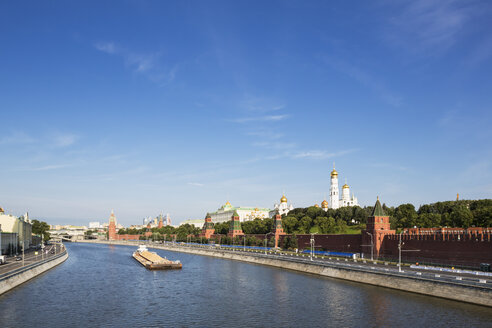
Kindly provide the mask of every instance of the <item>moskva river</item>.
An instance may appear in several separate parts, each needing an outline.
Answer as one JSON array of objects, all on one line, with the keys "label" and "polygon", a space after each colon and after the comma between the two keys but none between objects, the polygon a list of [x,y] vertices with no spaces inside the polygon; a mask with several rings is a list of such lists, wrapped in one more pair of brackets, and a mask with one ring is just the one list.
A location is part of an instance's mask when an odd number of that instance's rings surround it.
[{"label": "moskva river", "polygon": [[66,262],[36,278],[0,296],[0,327],[244,327],[466,327],[492,327],[492,310],[489,308],[327,278],[257,265],[194,255],[157,250],[158,254],[173,260],[178,258],[184,264],[181,271],[148,271],[130,256],[135,247],[66,243],[70,257]]}]

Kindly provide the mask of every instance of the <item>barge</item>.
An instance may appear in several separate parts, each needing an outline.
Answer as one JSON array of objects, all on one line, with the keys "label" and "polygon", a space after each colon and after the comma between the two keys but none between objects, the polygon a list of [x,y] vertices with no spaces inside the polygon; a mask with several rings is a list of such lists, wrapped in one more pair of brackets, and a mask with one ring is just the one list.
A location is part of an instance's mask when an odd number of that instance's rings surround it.
[{"label": "barge", "polygon": [[156,270],[177,269],[181,269],[182,265],[179,260],[173,261],[161,257],[154,252],[149,252],[145,245],[140,245],[138,249],[133,253],[133,258],[137,260],[140,263],[146,268],[150,270]]}]

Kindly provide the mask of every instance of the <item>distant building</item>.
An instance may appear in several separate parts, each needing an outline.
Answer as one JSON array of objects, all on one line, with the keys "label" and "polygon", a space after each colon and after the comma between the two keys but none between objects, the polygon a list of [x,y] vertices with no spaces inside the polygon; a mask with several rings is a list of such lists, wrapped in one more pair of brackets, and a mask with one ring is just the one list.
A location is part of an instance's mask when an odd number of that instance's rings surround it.
[{"label": "distant building", "polygon": [[[5,214],[4,210],[0,206],[0,230],[4,233],[16,234],[18,242],[15,243],[15,249],[22,249],[23,246],[25,250],[30,247],[32,243],[32,225],[29,219],[28,213],[20,217],[15,216],[10,214]],[[0,247],[5,250],[2,251],[7,251],[4,249],[5,245],[4,245]],[[0,241],[0,245],[4,243],[3,241]]]},{"label": "distant building", "polygon": [[198,228],[202,228],[203,224],[203,219],[188,219],[182,222],[181,222],[179,226],[186,224],[194,225],[194,226]]},{"label": "distant building", "polygon": [[[236,211],[239,217],[240,222],[249,221],[258,218],[262,219],[270,217],[270,209],[266,208],[252,207],[236,207],[232,206],[228,200],[226,204],[219,208],[217,211],[209,213],[212,219],[213,223],[227,222],[231,220],[231,218],[235,211]],[[201,222],[200,228],[203,224],[203,220],[200,220]]]},{"label": "distant building", "polygon": [[274,208],[271,212],[270,210],[269,216],[270,218],[274,217],[277,213],[281,215],[287,214],[290,211],[294,209],[294,207],[292,204],[288,205],[288,203],[287,199],[284,194],[283,195],[280,200],[280,203],[278,204],[274,204]]},{"label": "distant building", "polygon": [[340,200],[339,194],[338,177],[338,173],[334,167],[331,173],[330,199],[329,206],[325,199],[322,203],[322,209],[326,211],[329,209],[327,208],[337,209],[341,207],[352,206],[358,206],[358,201],[354,194],[350,195],[350,188],[346,183],[342,188],[342,197]]},{"label": "distant building", "polygon": [[89,222],[89,229],[97,229],[102,228],[101,223],[99,222]]}]

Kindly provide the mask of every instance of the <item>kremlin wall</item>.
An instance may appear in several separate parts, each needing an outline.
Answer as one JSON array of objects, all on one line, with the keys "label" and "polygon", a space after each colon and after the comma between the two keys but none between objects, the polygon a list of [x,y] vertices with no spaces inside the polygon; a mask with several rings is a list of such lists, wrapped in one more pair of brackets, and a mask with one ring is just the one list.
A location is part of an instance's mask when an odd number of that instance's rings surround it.
[{"label": "kremlin wall", "polygon": [[[298,249],[309,249],[313,237],[315,250],[355,253],[365,258],[372,258],[382,260],[396,260],[399,256],[399,246],[401,242],[401,257],[403,261],[420,263],[470,267],[476,267],[483,263],[492,263],[492,228],[422,228],[404,229],[400,235],[390,228],[390,218],[384,211],[378,198],[371,214],[367,220],[366,228],[359,234],[296,234]],[[227,237],[233,238],[237,237],[241,239],[249,237],[255,237],[261,240],[267,238],[265,234],[255,235],[244,235],[240,223],[251,219],[250,208],[234,207],[228,202],[216,212],[207,213],[200,237],[213,240],[219,244],[224,235],[215,234],[214,223],[230,221],[230,226]],[[255,213],[261,210],[263,219],[267,216],[274,219],[274,226],[271,234],[275,235],[275,247],[283,245],[284,239],[289,236],[283,232],[282,223],[282,215],[286,215],[294,207],[287,204],[287,198],[283,195],[279,204],[275,204],[274,210],[254,208]],[[326,211],[329,207],[335,209],[341,207],[358,205],[357,198],[350,194],[349,186],[345,184],[342,189],[342,199],[339,198],[338,179],[338,173],[334,168],[331,173],[330,206],[325,199],[322,203],[322,209]],[[117,235],[116,230],[116,220],[112,211],[109,222],[109,240],[139,240],[142,235]],[[162,215],[157,228],[162,228]],[[148,230],[144,236],[148,237],[153,234]]]},{"label": "kremlin wall", "polygon": [[[383,210],[378,198],[372,213],[368,218],[366,228],[359,234],[296,234],[298,249],[310,249],[310,238],[313,237],[315,250],[321,250],[356,253],[365,258],[371,258],[371,251],[374,259],[385,260],[398,260],[400,239],[402,244],[402,261],[411,262],[470,267],[477,267],[482,263],[492,263],[492,228],[470,228],[466,229],[448,228],[406,229],[399,235],[395,230],[391,230],[389,218]],[[274,228],[272,233],[275,237],[275,246],[282,245],[284,238],[291,236],[284,233],[282,228],[281,217],[278,213],[274,219]],[[218,240],[222,235],[215,235],[211,218],[207,215],[201,236]],[[245,236],[237,223],[239,219],[237,215],[233,217],[228,236],[241,238]],[[246,237],[254,236],[259,239],[264,239],[266,235],[247,235]]]},{"label": "kremlin wall", "polygon": [[[370,259],[372,250],[374,259],[383,260],[397,260],[399,255],[398,247],[401,239],[402,247],[402,260],[406,262],[417,262],[423,264],[436,264],[469,267],[477,267],[482,263],[492,263],[492,228],[470,228],[466,229],[452,228],[439,228],[405,229],[400,235],[390,228],[389,218],[383,210],[378,198],[372,213],[368,218],[365,230],[362,230],[361,234],[313,234],[315,250],[319,250],[354,253],[358,254],[362,257]],[[245,235],[242,230],[239,215],[236,211],[231,217],[229,231],[226,237],[235,238],[255,237],[261,240],[266,238],[265,234]],[[207,213],[200,237],[213,240],[218,244],[225,235],[216,235],[211,215]],[[283,245],[284,238],[291,236],[283,232],[281,215],[277,213],[274,217],[274,225],[269,237],[275,236],[275,247]],[[139,240],[141,235],[120,235],[116,234],[114,213],[110,216],[108,240]],[[311,234],[296,234],[298,249],[310,249]],[[145,236],[150,236],[152,232],[147,232]]]}]

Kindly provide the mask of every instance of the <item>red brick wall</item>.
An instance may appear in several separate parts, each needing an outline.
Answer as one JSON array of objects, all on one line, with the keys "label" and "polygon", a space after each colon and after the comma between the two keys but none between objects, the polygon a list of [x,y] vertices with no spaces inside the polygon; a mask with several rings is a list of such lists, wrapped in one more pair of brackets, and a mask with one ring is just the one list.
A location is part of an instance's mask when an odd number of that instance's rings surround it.
[{"label": "red brick wall", "polygon": [[[346,252],[361,253],[361,247],[362,239],[360,234],[345,234],[347,235],[339,234],[329,234],[323,235],[318,234],[314,235],[315,243],[315,250],[324,250],[333,251]],[[298,246],[299,249],[306,249],[310,248],[310,244],[311,234],[297,234]],[[279,239],[279,245],[281,246],[283,242],[283,239],[289,235],[281,235]]]},{"label": "red brick wall", "polygon": [[116,239],[119,240],[139,240],[139,239],[141,235],[132,235],[126,234],[122,234],[120,235],[116,235]]},{"label": "red brick wall", "polygon": [[[492,264],[492,244],[491,235],[445,234],[419,235],[404,235],[402,237],[403,246],[402,249],[402,260],[413,262],[443,264],[461,266],[471,266],[476,267],[483,263],[488,263]],[[398,247],[399,235],[388,235],[383,241],[381,257],[398,259]]]}]

